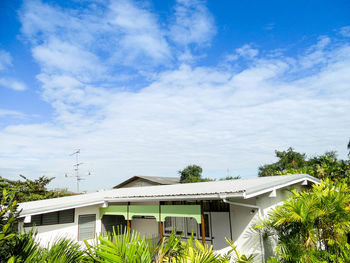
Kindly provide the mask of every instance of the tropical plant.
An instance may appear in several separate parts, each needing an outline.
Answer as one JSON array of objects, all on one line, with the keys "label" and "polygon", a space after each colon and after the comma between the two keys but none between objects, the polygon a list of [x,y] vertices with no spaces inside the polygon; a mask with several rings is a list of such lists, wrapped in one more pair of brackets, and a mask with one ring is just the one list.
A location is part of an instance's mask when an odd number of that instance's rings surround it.
[{"label": "tropical plant", "polygon": [[275,253],[282,262],[350,262],[350,247],[347,241],[347,235],[350,231],[350,193],[346,184],[342,183],[333,184],[329,179],[322,181],[320,185],[313,185],[312,190],[299,192],[293,190],[292,195],[284,204],[272,210],[269,214],[269,218],[255,227],[264,228],[272,235],[276,235],[278,239],[278,245]]},{"label": "tropical plant", "polygon": [[249,263],[253,262],[253,256],[247,256],[238,252],[232,241],[227,241],[232,248],[227,255],[223,256],[216,254],[213,250],[213,246],[204,245],[198,240],[190,237],[187,242],[181,241],[182,236],[176,236],[174,231],[168,238],[162,238],[156,246],[154,246],[138,233],[132,232],[128,229],[121,231],[118,229],[117,233],[114,229],[113,235],[101,236],[98,239],[98,243],[94,246],[85,241],[89,256],[96,262],[115,263],[125,262],[138,263],[186,263],[229,263],[232,256],[239,263]]},{"label": "tropical plant", "polygon": [[226,242],[231,246],[231,250],[228,253],[228,255],[232,256],[236,263],[250,263],[254,262],[255,256],[251,254],[251,255],[248,256],[238,251],[235,245],[234,246],[234,242],[227,239],[226,238]]},{"label": "tropical plant", "polygon": [[17,201],[13,199],[13,194],[9,194],[5,188],[2,192],[2,197],[0,201],[0,258],[0,262],[6,261],[12,256],[9,252],[13,246],[16,236],[16,230],[18,214],[17,210],[18,204],[17,206]]}]

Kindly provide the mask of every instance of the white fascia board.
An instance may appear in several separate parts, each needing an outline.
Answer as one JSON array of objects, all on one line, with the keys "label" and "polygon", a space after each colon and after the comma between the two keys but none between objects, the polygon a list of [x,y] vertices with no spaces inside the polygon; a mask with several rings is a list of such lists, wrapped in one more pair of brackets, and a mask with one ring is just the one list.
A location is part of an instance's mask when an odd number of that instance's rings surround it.
[{"label": "white fascia board", "polygon": [[[186,201],[187,200],[218,200],[222,199],[223,194],[217,193],[219,194],[201,195],[196,195],[190,196],[186,195],[172,196],[149,197],[141,197],[125,198],[115,197],[117,198],[109,197],[105,198],[104,200],[110,202],[140,202],[161,201],[167,201],[182,200]],[[225,197],[229,198],[242,197],[243,197],[243,193],[234,193],[232,194],[225,194]]]},{"label": "white fascia board", "polygon": [[259,191],[252,193],[247,194],[247,192],[244,196],[244,199],[248,199],[254,197],[270,192],[271,192],[274,190],[280,189],[291,185],[298,184],[298,183],[306,181],[306,180],[316,184],[319,184],[320,182],[307,177],[306,177],[291,181],[287,183],[275,186]]},{"label": "white fascia board", "polygon": [[[29,210],[24,213],[21,213],[19,217],[25,217],[30,215],[31,216],[41,214],[54,212],[71,209],[95,205],[102,204],[105,202],[103,201],[100,201],[96,202],[88,203],[77,205],[68,206],[66,207],[54,208],[46,210],[41,209],[40,211],[33,211]],[[32,210],[34,210],[33,208]]]}]

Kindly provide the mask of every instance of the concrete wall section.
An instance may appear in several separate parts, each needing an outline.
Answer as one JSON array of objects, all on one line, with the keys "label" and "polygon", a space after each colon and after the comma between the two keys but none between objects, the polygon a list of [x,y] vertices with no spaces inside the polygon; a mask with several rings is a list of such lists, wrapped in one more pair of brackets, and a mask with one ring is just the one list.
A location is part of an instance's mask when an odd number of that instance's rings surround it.
[{"label": "concrete wall section", "polygon": [[[37,232],[37,239],[42,246],[48,246],[49,243],[51,243],[60,238],[69,238],[74,240],[78,240],[78,225],[79,215],[92,214],[96,214],[95,232],[98,236],[101,232],[102,228],[101,220],[99,218],[99,205],[94,205],[96,206],[91,206],[79,208],[75,209],[74,223],[49,225],[34,227]],[[29,231],[32,227],[26,227],[23,231]]]},{"label": "concrete wall section", "polygon": [[252,227],[258,222],[259,218],[259,214],[257,209],[235,205],[230,205],[230,213],[232,232],[232,239],[240,252],[244,253],[247,255],[252,254],[256,254],[255,262],[262,262],[261,255],[262,249],[261,238],[260,233]]}]

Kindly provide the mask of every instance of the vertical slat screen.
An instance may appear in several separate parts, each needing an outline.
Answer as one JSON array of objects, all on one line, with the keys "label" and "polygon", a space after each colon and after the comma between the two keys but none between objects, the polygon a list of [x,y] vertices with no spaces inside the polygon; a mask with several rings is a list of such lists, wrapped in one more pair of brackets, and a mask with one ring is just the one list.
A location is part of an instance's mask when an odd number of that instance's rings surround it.
[{"label": "vertical slat screen", "polygon": [[71,209],[67,210],[59,211],[59,224],[69,223],[73,223],[74,221],[74,209]]},{"label": "vertical slat screen", "polygon": [[51,213],[47,213],[42,215],[42,225],[49,225],[58,224],[58,212],[53,212]]},{"label": "vertical slat screen", "polygon": [[79,223],[79,240],[90,239],[94,238],[95,236],[95,230],[96,214],[92,214],[88,215],[80,215],[78,225]]}]

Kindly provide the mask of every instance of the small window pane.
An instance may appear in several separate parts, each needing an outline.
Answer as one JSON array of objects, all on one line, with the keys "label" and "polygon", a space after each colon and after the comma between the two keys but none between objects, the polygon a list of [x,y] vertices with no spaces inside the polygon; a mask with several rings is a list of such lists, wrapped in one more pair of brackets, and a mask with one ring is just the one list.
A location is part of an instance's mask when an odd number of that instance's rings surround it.
[{"label": "small window pane", "polygon": [[34,215],[32,216],[31,217],[31,223],[25,223],[24,226],[25,227],[40,226],[41,224],[41,215]]},{"label": "small window pane", "polygon": [[73,223],[74,221],[74,209],[71,209],[67,210],[59,211],[59,223],[62,224],[69,223]]},{"label": "small window pane", "polygon": [[198,227],[197,221],[193,218],[188,218],[184,219],[186,220],[187,236],[192,236],[192,233],[195,238],[197,235],[197,225]]},{"label": "small window pane", "polygon": [[184,218],[182,217],[175,217],[175,223],[176,233],[177,235],[181,235],[185,230]]},{"label": "small window pane", "polygon": [[167,217],[165,218],[164,227],[164,232],[167,234],[171,234],[171,232],[173,228],[172,221],[172,217]]},{"label": "small window pane", "polygon": [[95,236],[95,228],[96,214],[91,214],[93,215],[80,215],[78,225],[79,223],[79,240],[90,239],[94,238]]},{"label": "small window pane", "polygon": [[42,225],[49,225],[58,224],[58,212],[53,212],[51,213],[47,213],[42,215]]}]

